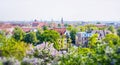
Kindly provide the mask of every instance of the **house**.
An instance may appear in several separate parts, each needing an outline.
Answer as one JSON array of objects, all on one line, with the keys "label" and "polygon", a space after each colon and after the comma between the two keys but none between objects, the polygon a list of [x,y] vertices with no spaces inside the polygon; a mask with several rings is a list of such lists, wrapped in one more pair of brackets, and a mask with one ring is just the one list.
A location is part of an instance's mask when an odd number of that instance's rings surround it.
[{"label": "house", "polygon": [[45,22],[39,22],[36,20],[32,23],[32,27],[36,27],[40,28],[47,25],[47,23]]},{"label": "house", "polygon": [[13,30],[14,30],[14,26],[11,25],[13,24],[7,23],[3,23],[1,24],[0,25],[0,30],[2,30],[6,32],[6,34],[12,34]]},{"label": "house", "polygon": [[[67,28],[54,28],[50,30],[54,30],[56,31],[60,34],[61,38],[63,36],[65,36],[64,39],[64,43],[67,43],[67,37],[70,37],[70,32],[65,29]],[[58,41],[63,41],[61,39]]]},{"label": "house", "polygon": [[64,35],[66,31],[66,28],[54,28],[51,30],[54,30],[58,32],[59,33],[61,34],[59,35]]},{"label": "house", "polygon": [[103,39],[106,35],[106,34],[110,34],[111,32],[107,30],[94,30],[90,32],[79,32],[76,34],[76,38],[75,42],[76,40],[76,45],[79,46],[80,45],[87,46],[89,38],[94,34],[98,34],[98,40],[99,40]]},{"label": "house", "polygon": [[98,28],[103,28],[107,26],[104,24],[96,24],[94,25]]},{"label": "house", "polygon": [[76,35],[76,39],[75,42],[76,40],[76,45],[79,46],[80,44],[87,45],[89,37],[93,36],[92,35],[92,33],[84,32],[78,32]]},{"label": "house", "polygon": [[22,27],[22,30],[27,33],[31,31],[32,28],[24,27]]},{"label": "house", "polygon": [[27,33],[32,31],[35,32],[37,31],[37,28],[31,27],[22,27],[22,30]]}]

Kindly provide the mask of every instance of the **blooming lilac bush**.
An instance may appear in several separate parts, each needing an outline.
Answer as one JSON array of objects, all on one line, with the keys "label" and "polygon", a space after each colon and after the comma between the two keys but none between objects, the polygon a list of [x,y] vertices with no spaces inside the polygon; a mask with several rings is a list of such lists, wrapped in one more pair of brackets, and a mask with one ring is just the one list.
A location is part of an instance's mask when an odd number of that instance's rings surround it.
[{"label": "blooming lilac bush", "polygon": [[13,58],[0,57],[0,59],[1,65],[20,65],[20,63],[17,59]]}]

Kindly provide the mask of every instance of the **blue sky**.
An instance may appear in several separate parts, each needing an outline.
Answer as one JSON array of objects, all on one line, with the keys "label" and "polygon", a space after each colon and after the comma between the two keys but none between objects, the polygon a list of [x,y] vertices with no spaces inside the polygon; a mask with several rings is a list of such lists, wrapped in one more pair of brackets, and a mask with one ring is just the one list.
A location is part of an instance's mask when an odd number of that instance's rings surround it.
[{"label": "blue sky", "polygon": [[98,20],[102,20],[106,21],[111,20],[117,21],[120,20],[120,0],[0,0],[0,20],[6,21],[7,20],[32,20],[36,19],[41,20],[52,20],[50,19],[56,20],[60,20],[62,16],[64,19],[65,20],[83,20],[87,21],[91,20],[89,21]]}]

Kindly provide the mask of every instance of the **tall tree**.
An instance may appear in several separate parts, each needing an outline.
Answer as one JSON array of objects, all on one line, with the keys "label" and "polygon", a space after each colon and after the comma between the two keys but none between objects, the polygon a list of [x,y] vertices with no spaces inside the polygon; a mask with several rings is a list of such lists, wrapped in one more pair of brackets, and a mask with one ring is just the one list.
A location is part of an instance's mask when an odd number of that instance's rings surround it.
[{"label": "tall tree", "polygon": [[57,31],[51,30],[46,30],[42,33],[44,34],[41,34],[41,41],[44,42],[49,42],[53,43],[57,41],[60,37],[60,35]]},{"label": "tall tree", "polygon": [[18,41],[19,41],[23,40],[25,33],[20,27],[16,27],[13,32],[14,34],[13,33],[13,38]]},{"label": "tall tree", "polygon": [[40,41],[41,39],[41,42],[45,42],[46,43],[47,42],[54,43],[54,47],[59,50],[58,38],[59,39],[60,38],[60,34],[56,31],[52,30],[46,30],[42,33],[41,37]]},{"label": "tall tree", "polygon": [[26,34],[24,40],[26,43],[30,43],[35,44],[37,41],[36,33],[34,32],[30,32]]},{"label": "tall tree", "polygon": [[72,29],[70,33],[70,38],[71,36],[72,43],[75,43],[75,39],[76,33],[77,31],[74,29]]},{"label": "tall tree", "polygon": [[42,31],[43,30],[37,29],[36,36],[38,41],[40,42]]}]

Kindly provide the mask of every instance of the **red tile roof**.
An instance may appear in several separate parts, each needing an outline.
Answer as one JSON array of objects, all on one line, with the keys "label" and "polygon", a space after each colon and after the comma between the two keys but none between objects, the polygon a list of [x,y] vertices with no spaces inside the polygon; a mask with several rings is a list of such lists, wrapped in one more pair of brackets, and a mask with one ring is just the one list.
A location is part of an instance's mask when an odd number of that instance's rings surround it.
[{"label": "red tile roof", "polygon": [[59,35],[63,35],[66,31],[66,28],[53,28],[53,30],[57,31],[57,32],[61,34]]},{"label": "red tile roof", "polygon": [[42,27],[46,25],[48,25],[44,22],[33,22],[32,25],[34,27]]},{"label": "red tile roof", "polygon": [[29,31],[33,28],[23,28],[21,29],[25,32],[31,32]]}]

